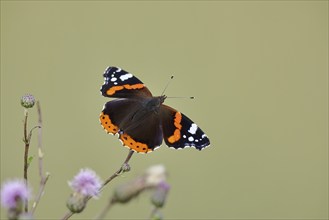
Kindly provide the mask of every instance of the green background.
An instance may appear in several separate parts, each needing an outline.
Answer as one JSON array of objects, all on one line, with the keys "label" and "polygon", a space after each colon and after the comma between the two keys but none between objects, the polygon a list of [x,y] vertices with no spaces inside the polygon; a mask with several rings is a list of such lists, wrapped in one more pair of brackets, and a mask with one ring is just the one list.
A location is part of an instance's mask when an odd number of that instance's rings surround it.
[{"label": "green background", "polygon": [[[52,174],[46,187],[46,191],[35,216],[41,219],[57,219],[62,217],[66,211],[65,203],[71,191],[67,183],[82,167],[91,167],[104,179],[114,172],[125,158],[127,151],[115,137],[106,134],[100,126],[98,117],[104,103],[110,99],[100,96],[99,89],[103,82],[102,73],[108,65],[118,66],[133,73],[147,85],[154,95],[160,95],[171,74],[176,76],[165,93],[169,96],[195,96],[196,100],[180,99],[167,99],[165,103],[183,112],[194,120],[210,137],[212,146],[200,152],[194,149],[175,151],[164,146],[149,155],[135,154],[131,161],[132,171],[112,182],[105,190],[99,200],[91,200],[85,212],[71,219],[93,218],[102,208],[111,194],[114,186],[132,179],[154,164],[163,164],[167,168],[171,190],[163,214],[166,219],[203,219],[207,218],[224,219],[324,219],[328,218],[328,1],[123,1],[1,1],[1,182],[7,179],[22,176],[23,159],[23,109],[20,105],[20,97],[26,93],[31,93],[41,102],[43,114],[43,142],[45,155],[44,168]],[[109,215],[112,219],[123,218],[147,218],[151,210],[149,193],[125,205],[114,206]],[[37,159],[30,166],[30,179],[35,194],[38,186]],[[37,125],[36,107],[30,110],[29,126]],[[36,155],[37,135],[32,138],[31,155]],[[1,219],[7,214],[1,208]]]}]

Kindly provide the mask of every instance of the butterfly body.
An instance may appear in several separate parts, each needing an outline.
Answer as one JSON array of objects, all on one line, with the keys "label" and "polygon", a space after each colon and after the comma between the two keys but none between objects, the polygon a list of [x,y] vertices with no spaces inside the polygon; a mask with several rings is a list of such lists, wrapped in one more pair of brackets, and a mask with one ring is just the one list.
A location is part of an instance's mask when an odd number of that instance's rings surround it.
[{"label": "butterfly body", "polygon": [[101,124],[106,131],[111,134],[118,134],[120,139],[124,145],[137,152],[141,152],[145,153],[153,151],[161,145],[164,139],[168,146],[177,149],[188,147],[194,147],[200,150],[204,148],[210,144],[209,140],[202,130],[186,116],[174,109],[168,106],[163,104],[167,96],[153,96],[144,84],[132,74],[117,67],[108,67],[104,74],[104,83],[101,89],[102,96],[118,98],[106,103],[100,116],[100,120]]}]

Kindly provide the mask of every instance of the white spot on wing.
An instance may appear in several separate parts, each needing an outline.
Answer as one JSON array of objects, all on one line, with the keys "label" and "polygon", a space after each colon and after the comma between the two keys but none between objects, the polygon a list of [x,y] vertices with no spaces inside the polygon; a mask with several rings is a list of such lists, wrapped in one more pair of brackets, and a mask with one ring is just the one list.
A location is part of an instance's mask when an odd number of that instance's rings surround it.
[{"label": "white spot on wing", "polygon": [[192,134],[192,135],[195,134],[198,128],[198,126],[197,125],[193,123],[189,129],[188,132]]},{"label": "white spot on wing", "polygon": [[130,73],[127,73],[127,74],[120,76],[120,80],[123,81],[124,81],[134,76]]},{"label": "white spot on wing", "polygon": [[191,136],[187,139],[191,142],[195,141],[193,140],[195,139]]},{"label": "white spot on wing", "polygon": [[114,82],[118,79],[114,77],[110,79],[112,80],[110,81]]}]

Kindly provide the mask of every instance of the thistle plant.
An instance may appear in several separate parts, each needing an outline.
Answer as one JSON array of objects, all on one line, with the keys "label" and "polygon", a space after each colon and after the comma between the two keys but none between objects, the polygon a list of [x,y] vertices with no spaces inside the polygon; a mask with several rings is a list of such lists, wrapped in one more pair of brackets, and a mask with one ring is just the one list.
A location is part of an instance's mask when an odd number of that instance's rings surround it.
[{"label": "thistle plant", "polygon": [[[24,153],[24,157],[23,178],[16,178],[4,181],[1,185],[1,206],[7,211],[7,218],[11,220],[22,219],[33,219],[37,208],[44,194],[46,184],[50,176],[49,172],[44,172],[43,162],[44,158],[44,154],[42,142],[42,125],[43,123],[40,102],[35,99],[33,95],[28,94],[21,97],[21,104],[24,109],[23,131]],[[115,188],[107,206],[97,215],[96,219],[100,219],[104,218],[114,204],[123,204],[129,202],[145,191],[150,190],[154,191],[151,197],[151,203],[155,207],[151,212],[151,219],[163,219],[159,210],[164,204],[169,190],[169,186],[166,181],[167,175],[166,171],[163,165],[157,165],[149,168],[142,174],[136,178],[120,185]],[[120,167],[111,175],[103,181],[94,170],[87,168],[81,169],[72,179],[68,181],[68,185],[73,191],[69,196],[66,202],[68,210],[61,219],[68,219],[75,214],[82,213],[85,209],[87,204],[91,198],[98,199],[103,189],[114,179],[131,170],[129,162],[134,152],[133,150],[129,150],[128,154]],[[38,189],[34,195],[32,195],[32,188],[28,183],[28,173],[30,164],[34,161],[33,157],[28,155],[31,145],[31,140],[34,130],[38,130],[37,136],[38,168],[40,183]],[[29,112],[36,104],[37,108],[38,121],[36,125],[30,129],[28,127]],[[32,202],[31,208],[29,210],[29,202]]]},{"label": "thistle plant", "polygon": [[86,168],[88,169],[81,169],[79,173],[73,178],[73,180],[68,182],[69,185],[72,189],[74,191],[69,198],[67,202],[67,206],[72,213],[78,213],[82,212],[85,207],[89,197],[94,197],[95,199],[99,195],[102,182],[95,172],[93,170]]}]

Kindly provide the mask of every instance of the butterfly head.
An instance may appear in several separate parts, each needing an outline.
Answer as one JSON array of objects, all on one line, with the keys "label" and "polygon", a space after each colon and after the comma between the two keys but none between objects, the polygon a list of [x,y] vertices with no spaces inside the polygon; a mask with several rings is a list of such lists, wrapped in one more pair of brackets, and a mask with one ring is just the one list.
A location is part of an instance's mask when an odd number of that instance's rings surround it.
[{"label": "butterfly head", "polygon": [[157,112],[160,107],[167,97],[168,96],[162,95],[160,96],[153,97],[146,101],[145,106],[148,109],[152,111],[156,111]]}]

